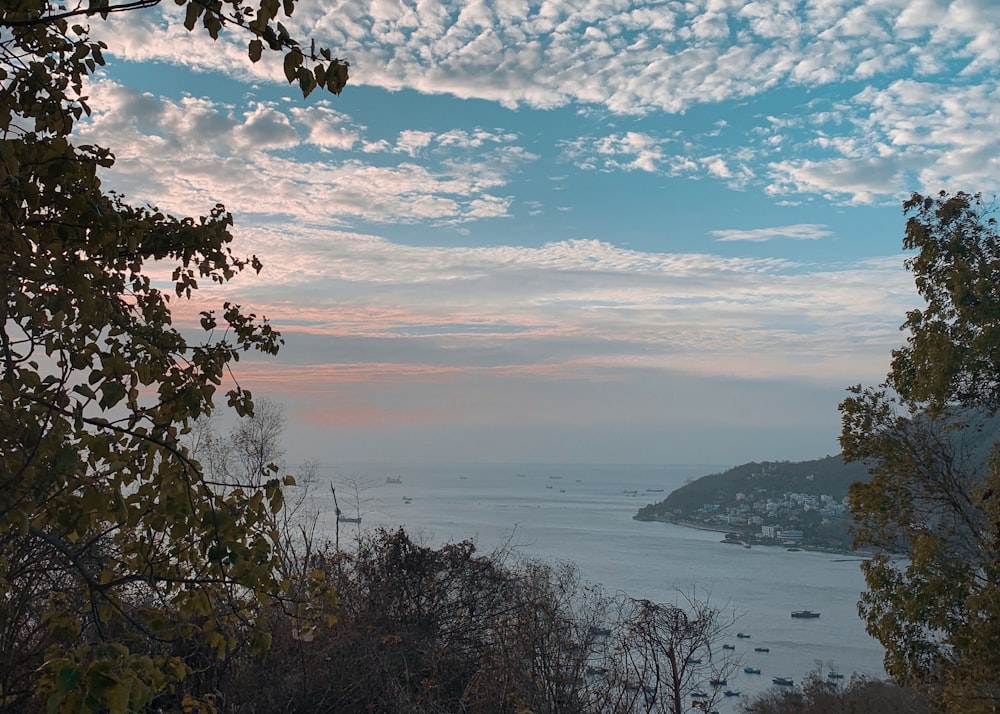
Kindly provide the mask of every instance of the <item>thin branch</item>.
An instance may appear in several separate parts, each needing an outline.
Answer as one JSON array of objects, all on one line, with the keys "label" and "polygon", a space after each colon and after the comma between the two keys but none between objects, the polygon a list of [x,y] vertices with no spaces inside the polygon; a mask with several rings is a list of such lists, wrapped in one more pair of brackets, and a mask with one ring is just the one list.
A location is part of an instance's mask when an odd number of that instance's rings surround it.
[{"label": "thin branch", "polygon": [[81,16],[105,15],[109,13],[121,12],[152,7],[160,4],[161,0],[135,0],[121,5],[100,7],[83,8],[26,20],[3,21],[0,26],[12,28],[19,27],[30,27],[43,24],[48,24],[63,19]]}]

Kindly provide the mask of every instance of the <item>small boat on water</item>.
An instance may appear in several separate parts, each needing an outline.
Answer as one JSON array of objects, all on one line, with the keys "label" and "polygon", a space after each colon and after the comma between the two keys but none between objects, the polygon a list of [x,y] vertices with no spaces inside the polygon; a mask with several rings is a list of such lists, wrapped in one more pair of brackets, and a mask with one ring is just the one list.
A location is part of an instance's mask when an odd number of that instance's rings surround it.
[{"label": "small boat on water", "polygon": [[768,653],[770,651],[768,647],[755,647],[754,650],[756,652]]},{"label": "small boat on water", "polygon": [[761,674],[761,669],[748,666],[743,668],[744,673],[749,674]]},{"label": "small boat on water", "polygon": [[750,634],[746,634],[742,632],[738,632],[737,634],[737,638],[743,639],[747,639],[751,637],[751,635]]},{"label": "small boat on water", "polygon": [[338,515],[337,518],[338,523],[359,524],[361,523],[361,517],[347,517],[342,515]]},{"label": "small boat on water", "polygon": [[844,675],[840,673],[830,671],[827,675],[827,679],[843,679]]},{"label": "small boat on water", "polygon": [[735,646],[730,644],[724,644],[722,647],[723,650],[735,650]]},{"label": "small boat on water", "polygon": [[791,678],[783,677],[775,677],[771,679],[775,685],[784,686],[794,686],[794,682]]},{"label": "small boat on water", "polygon": [[729,690],[728,689],[724,691],[724,696],[729,697],[737,697],[741,695],[741,691],[737,691]]},{"label": "small boat on water", "polygon": [[702,663],[702,659],[700,658],[689,657],[685,660],[687,664],[700,664]]},{"label": "small boat on water", "polygon": [[797,610],[791,612],[791,618],[820,618],[820,613],[809,610]]},{"label": "small boat on water", "polygon": [[400,476],[393,477],[391,476],[386,478],[386,484],[401,484],[402,480]]},{"label": "small boat on water", "polygon": [[707,692],[700,690],[695,690],[690,693],[690,696],[696,698],[704,698],[709,696]]},{"label": "small boat on water", "polygon": [[721,687],[727,684],[727,679],[713,679],[709,681],[710,685],[714,687]]}]

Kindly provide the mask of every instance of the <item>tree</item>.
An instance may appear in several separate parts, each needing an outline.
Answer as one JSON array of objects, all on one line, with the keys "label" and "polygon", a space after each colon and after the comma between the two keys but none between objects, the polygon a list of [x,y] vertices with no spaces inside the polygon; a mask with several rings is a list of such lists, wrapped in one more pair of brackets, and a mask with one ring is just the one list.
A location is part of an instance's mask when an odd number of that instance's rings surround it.
[{"label": "tree", "polygon": [[[681,603],[659,603],[620,594],[616,600],[617,620],[610,632],[610,647],[604,651],[605,662],[602,668],[607,682],[609,712],[663,712],[679,714],[699,708],[709,712],[722,696],[721,688],[736,671],[740,661],[731,651],[722,649],[721,642],[735,624],[735,617],[711,605],[709,601],[686,595]],[[704,696],[691,700],[691,693],[704,690]]]},{"label": "tree", "polygon": [[[269,637],[255,623],[254,608],[264,598],[287,598],[291,585],[278,577],[279,553],[271,523],[282,505],[283,480],[273,473],[255,488],[219,488],[209,481],[184,441],[195,420],[211,413],[232,365],[246,351],[275,354],[282,340],[267,322],[231,303],[199,314],[200,335],[176,325],[174,311],[204,283],[223,283],[261,262],[232,253],[232,216],[219,204],[201,218],[176,218],[151,207],[136,207],[102,189],[97,170],[114,165],[108,148],[72,144],[73,123],[89,112],[84,81],[104,60],[105,44],[91,40],[88,23],[159,4],[159,0],[56,2],[49,0],[5,0],[0,10],[0,472],[0,708],[122,712],[137,710],[155,701],[194,706],[184,682],[204,654],[226,658],[239,647],[264,648]],[[283,54],[286,78],[307,93],[319,86],[339,94],[347,80],[347,65],[324,49],[305,51],[276,18],[293,12],[295,0],[264,0],[257,6],[238,0],[178,0],[189,31],[199,25],[214,39],[227,27],[245,33],[250,61],[259,61],[265,49]],[[225,391],[226,402],[240,414],[253,414],[252,396],[236,384]],[[153,264],[173,266],[173,287],[165,293],[149,277]],[[317,574],[305,589],[325,593],[325,581]]]},{"label": "tree", "polygon": [[899,687],[889,682],[855,676],[843,689],[814,673],[799,687],[792,689],[785,687],[774,687],[741,706],[740,711],[744,714],[883,714],[887,712],[905,712],[909,714],[930,714],[935,710],[930,700],[916,690]]},{"label": "tree", "polygon": [[[886,670],[898,683],[930,692],[944,708],[966,711],[994,711],[1000,700],[1000,655],[992,644],[1000,633],[1000,452],[997,448],[998,421],[995,415],[1000,401],[1000,239],[992,209],[979,195],[942,193],[933,198],[915,194],[903,204],[907,220],[904,247],[918,252],[906,261],[927,308],[909,312],[902,329],[908,331],[907,344],[893,352],[890,372],[880,388],[853,387],[840,406],[843,420],[841,442],[846,460],[865,462],[873,476],[869,483],[854,483],[850,493],[856,546],[880,548],[881,553],[862,565],[868,587],[858,606],[870,633],[886,647]],[[892,553],[905,554],[906,560],[893,559]]]}]

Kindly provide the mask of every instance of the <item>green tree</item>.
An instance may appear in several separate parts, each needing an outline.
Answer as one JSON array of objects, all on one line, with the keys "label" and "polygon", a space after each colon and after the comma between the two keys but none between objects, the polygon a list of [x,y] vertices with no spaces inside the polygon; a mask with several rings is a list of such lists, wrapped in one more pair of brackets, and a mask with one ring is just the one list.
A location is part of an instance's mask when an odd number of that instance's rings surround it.
[{"label": "green tree", "polygon": [[[278,576],[280,562],[273,516],[282,506],[282,480],[273,472],[255,488],[218,488],[209,481],[184,442],[195,420],[212,412],[232,363],[248,350],[274,355],[282,340],[267,322],[231,303],[200,314],[201,334],[175,326],[173,310],[204,283],[223,283],[261,262],[232,253],[232,216],[219,204],[201,218],[169,216],[152,207],[135,207],[103,189],[97,172],[114,164],[110,149],[72,143],[73,123],[89,111],[84,82],[104,61],[105,44],[92,40],[88,23],[157,5],[159,0],[57,2],[49,0],[5,0],[0,6],[0,464],[0,709],[27,710],[44,702],[49,711],[135,711],[160,698],[172,707],[194,707],[190,673],[204,656],[228,658],[240,647],[263,648],[269,639],[253,615],[262,600],[288,598],[292,585]],[[323,49],[305,51],[277,19],[294,11],[295,1],[176,0],[186,28],[200,27],[214,39],[227,27],[245,35],[249,60],[257,62],[265,50],[282,53],[286,78],[307,94],[319,86],[338,94],[347,80],[347,64]],[[251,394],[235,385],[224,392],[227,403],[242,415],[253,413]],[[152,264],[173,266],[173,285],[164,291],[149,277]],[[325,592],[322,574],[314,573],[306,589],[317,596]]]},{"label": "green tree", "polygon": [[[1000,618],[1000,452],[996,449],[1000,398],[1000,242],[993,210],[979,195],[942,193],[936,197],[913,196],[903,205],[907,220],[904,247],[917,252],[906,261],[927,307],[909,312],[902,328],[908,332],[907,344],[893,352],[890,372],[880,388],[853,387],[840,407],[843,420],[841,442],[846,460],[865,462],[873,476],[869,483],[855,483],[850,492],[856,546],[882,549],[883,553],[862,565],[868,587],[859,605],[870,633],[886,647],[886,671],[902,685],[918,687],[932,694],[942,706],[955,711],[995,711],[1000,702],[1000,655],[995,646]],[[893,559],[891,552],[906,555],[904,560]]]}]

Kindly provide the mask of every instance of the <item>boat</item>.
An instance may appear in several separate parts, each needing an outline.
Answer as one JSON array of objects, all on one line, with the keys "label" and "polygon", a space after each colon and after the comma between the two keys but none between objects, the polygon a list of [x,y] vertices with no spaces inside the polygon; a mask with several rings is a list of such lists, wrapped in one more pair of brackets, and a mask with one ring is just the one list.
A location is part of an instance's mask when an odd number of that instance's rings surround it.
[{"label": "boat", "polygon": [[744,549],[750,549],[752,548],[751,544],[747,543],[742,543]]},{"label": "boat", "polygon": [[801,549],[800,548],[790,547],[791,548],[786,548],[786,551],[789,552],[800,552]]},{"label": "boat", "polygon": [[562,476],[553,475],[549,475],[548,478],[552,480],[561,480],[562,478]]},{"label": "boat", "polygon": [[749,674],[761,674],[761,669],[748,666],[743,668],[744,673]]},{"label": "boat", "polygon": [[518,478],[525,478],[528,476],[525,474],[521,473],[517,473],[516,476]]},{"label": "boat", "polygon": [[772,680],[773,684],[781,686],[794,686],[794,682],[791,678],[783,677],[773,677]]},{"label": "boat", "polygon": [[707,692],[700,690],[695,690],[690,693],[690,696],[696,698],[705,698],[709,696]]},{"label": "boat", "polygon": [[386,477],[386,484],[401,484],[402,480],[400,476],[394,477]]},{"label": "boat", "polygon": [[737,633],[737,638],[743,639],[747,639],[751,637],[751,635],[740,632]]},{"label": "boat", "polygon": [[337,518],[338,523],[361,524],[361,517],[347,517],[342,515],[338,515]]},{"label": "boat", "polygon": [[664,492],[664,488],[647,488],[646,491],[649,492],[653,493],[660,492]]},{"label": "boat", "polygon": [[467,476],[463,475],[460,475],[459,478],[461,480],[467,480]]},{"label": "boat", "polygon": [[709,681],[710,685],[714,687],[721,687],[727,684],[727,679],[713,679]]},{"label": "boat", "polygon": [[728,689],[724,691],[724,696],[729,697],[737,697],[741,695],[741,691],[737,691],[729,690]]},{"label": "boat", "polygon": [[758,652],[766,653],[770,651],[768,647],[755,647],[753,651]]},{"label": "boat", "polygon": [[840,673],[834,672],[830,672],[826,675],[828,679],[843,679],[844,675]]},{"label": "boat", "polygon": [[702,663],[702,659],[700,658],[689,657],[685,660],[687,664],[700,664]]},{"label": "boat", "polygon": [[820,613],[809,610],[797,610],[791,612],[791,618],[820,618]]},{"label": "boat", "polygon": [[722,647],[723,650],[735,650],[735,646],[730,644],[724,644]]}]

